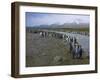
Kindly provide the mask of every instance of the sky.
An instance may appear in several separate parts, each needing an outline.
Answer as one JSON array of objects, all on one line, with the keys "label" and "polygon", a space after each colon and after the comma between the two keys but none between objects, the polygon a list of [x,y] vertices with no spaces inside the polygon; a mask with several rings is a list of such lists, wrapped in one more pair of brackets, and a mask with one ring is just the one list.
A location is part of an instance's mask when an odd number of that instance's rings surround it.
[{"label": "sky", "polygon": [[80,14],[82,15],[76,14],[66,14],[52,13],[38,13],[30,12],[26,12],[25,17],[26,17],[25,21],[26,19],[26,26],[29,27],[27,26],[32,27],[42,25],[46,25],[57,24],[61,24],[59,25],[66,23],[74,23],[78,24],[83,23],[89,23],[90,19],[90,16],[88,15],[84,15]]}]

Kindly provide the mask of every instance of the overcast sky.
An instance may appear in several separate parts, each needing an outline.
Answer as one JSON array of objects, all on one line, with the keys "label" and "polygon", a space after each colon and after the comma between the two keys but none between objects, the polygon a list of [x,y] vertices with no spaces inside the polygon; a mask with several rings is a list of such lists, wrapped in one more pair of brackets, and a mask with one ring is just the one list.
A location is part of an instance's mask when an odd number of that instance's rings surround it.
[{"label": "overcast sky", "polygon": [[89,23],[90,19],[90,16],[88,15],[83,15],[69,14],[58,14],[44,13],[40,13],[26,12],[25,17],[26,15],[26,24],[27,28],[29,26],[35,26],[44,25],[57,24],[71,23],[78,23],[76,24],[85,23]]}]

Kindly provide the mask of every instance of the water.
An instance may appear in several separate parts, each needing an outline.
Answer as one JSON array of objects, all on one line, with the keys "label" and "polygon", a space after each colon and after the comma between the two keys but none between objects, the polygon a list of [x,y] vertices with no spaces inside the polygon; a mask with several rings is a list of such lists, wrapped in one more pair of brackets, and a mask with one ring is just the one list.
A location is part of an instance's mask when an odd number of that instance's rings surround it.
[{"label": "water", "polygon": [[81,45],[87,56],[89,55],[89,36],[87,36],[79,34],[70,33],[66,32],[62,32],[62,33],[67,35],[71,37],[75,37],[76,38],[78,43]]}]

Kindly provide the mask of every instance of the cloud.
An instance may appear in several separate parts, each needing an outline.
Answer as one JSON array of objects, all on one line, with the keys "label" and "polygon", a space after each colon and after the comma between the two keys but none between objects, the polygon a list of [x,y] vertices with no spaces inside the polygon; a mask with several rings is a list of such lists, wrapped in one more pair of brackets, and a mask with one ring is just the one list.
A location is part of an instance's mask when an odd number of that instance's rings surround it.
[{"label": "cloud", "polygon": [[52,14],[48,13],[37,13],[27,12],[26,15],[26,26],[30,26],[43,25],[48,25],[58,23],[58,24],[71,23],[79,23],[77,24],[82,23],[89,23],[90,19],[89,15],[83,15],[69,14],[54,14],[50,13]]}]

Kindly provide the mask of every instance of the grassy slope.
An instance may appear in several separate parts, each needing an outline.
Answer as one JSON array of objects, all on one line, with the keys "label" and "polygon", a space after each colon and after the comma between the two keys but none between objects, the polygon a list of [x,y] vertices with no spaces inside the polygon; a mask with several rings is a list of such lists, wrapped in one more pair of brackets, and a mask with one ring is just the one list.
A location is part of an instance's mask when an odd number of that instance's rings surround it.
[{"label": "grassy slope", "polygon": [[[26,65],[27,67],[40,66],[46,66],[61,65],[66,65],[81,64],[87,64],[89,63],[89,59],[85,57],[82,59],[72,59],[72,57],[70,53],[69,54],[69,49],[67,43],[60,39],[53,38],[49,37],[44,38],[39,36],[39,34],[29,33],[27,33],[26,36]],[[55,56],[59,56],[63,57],[64,60],[57,63],[54,63],[54,58]]]}]

